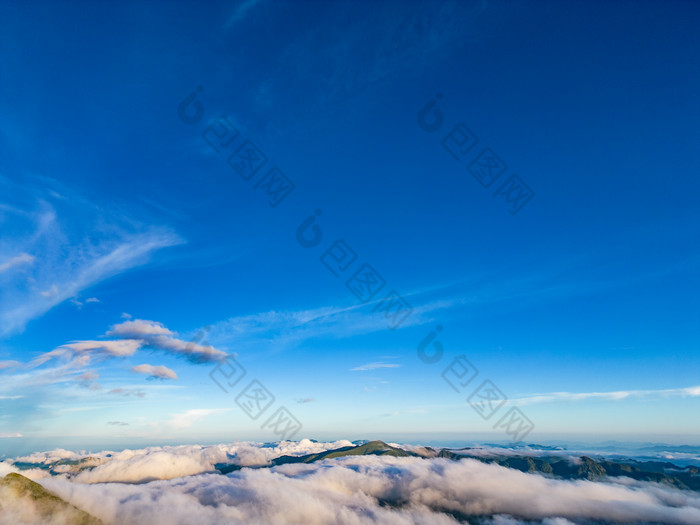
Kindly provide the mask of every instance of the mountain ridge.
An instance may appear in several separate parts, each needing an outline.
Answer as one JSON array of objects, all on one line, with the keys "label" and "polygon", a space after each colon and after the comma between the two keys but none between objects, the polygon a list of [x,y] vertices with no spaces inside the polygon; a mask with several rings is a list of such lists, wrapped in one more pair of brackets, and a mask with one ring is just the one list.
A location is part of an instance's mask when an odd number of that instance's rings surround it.
[{"label": "mountain ridge", "polygon": [[[700,491],[700,468],[693,466],[680,467],[668,462],[626,460],[628,461],[598,460],[585,455],[568,457],[546,455],[542,456],[526,455],[501,455],[495,454],[488,456],[471,455],[469,451],[473,448],[451,449],[443,448],[438,451],[430,447],[423,447],[424,453],[412,452],[375,439],[360,445],[342,447],[322,452],[298,456],[284,455],[272,460],[270,464],[259,468],[269,468],[286,464],[307,463],[349,456],[376,455],[399,457],[442,458],[454,461],[465,459],[472,459],[487,463],[495,464],[527,473],[536,473],[560,479],[600,481],[607,478],[626,477],[641,481],[656,482],[684,490]],[[217,464],[216,468],[222,475],[248,467],[232,464]]]}]

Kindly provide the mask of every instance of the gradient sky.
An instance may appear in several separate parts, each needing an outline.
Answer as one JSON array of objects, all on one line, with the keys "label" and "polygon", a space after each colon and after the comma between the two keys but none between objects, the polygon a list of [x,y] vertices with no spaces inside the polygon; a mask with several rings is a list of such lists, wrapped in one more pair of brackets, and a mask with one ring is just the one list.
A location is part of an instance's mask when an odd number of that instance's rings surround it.
[{"label": "gradient sky", "polygon": [[[698,149],[700,142],[700,4],[689,2],[289,2],[246,0],[198,4],[183,2],[2,2],[0,18],[0,452],[56,446],[276,438],[260,424],[277,408],[284,405],[304,426],[297,437],[398,439],[411,435],[506,440],[492,425],[512,406],[518,406],[536,426],[526,440],[627,438],[699,443],[700,379]],[[148,338],[134,355],[117,357],[94,348],[71,353],[61,346],[77,341],[107,341],[114,326],[131,320],[170,330],[169,340],[196,341],[232,356],[248,370],[243,382],[226,394],[210,379],[217,362],[199,362]],[[256,378],[277,398],[268,412],[254,421],[235,403],[237,393]],[[488,422],[467,404],[467,396],[489,379],[510,399]],[[367,262],[387,283],[366,305],[346,287],[346,281]],[[226,160],[247,140],[267,156],[266,164],[247,181]],[[486,189],[467,168],[488,147],[508,166],[504,173]],[[393,289],[414,308],[399,329],[388,330],[386,317],[373,309]],[[480,374],[459,394],[440,375],[458,355],[465,355]],[[341,238],[358,256],[337,278],[324,266],[320,257]],[[260,179],[274,166],[294,182],[294,190],[273,207]],[[239,134],[218,153],[202,138],[206,131],[223,114]],[[516,214],[499,188],[516,174],[535,194]],[[440,324],[443,359],[429,365],[418,359],[417,346]],[[316,247],[301,247],[296,228],[317,210],[322,239]],[[177,116],[180,103],[194,91],[204,116],[189,124]],[[434,131],[419,127],[419,112],[433,99],[443,124]],[[455,157],[458,136],[451,132],[462,123],[476,144]],[[142,364],[170,369],[178,379],[150,377],[131,368]]]}]

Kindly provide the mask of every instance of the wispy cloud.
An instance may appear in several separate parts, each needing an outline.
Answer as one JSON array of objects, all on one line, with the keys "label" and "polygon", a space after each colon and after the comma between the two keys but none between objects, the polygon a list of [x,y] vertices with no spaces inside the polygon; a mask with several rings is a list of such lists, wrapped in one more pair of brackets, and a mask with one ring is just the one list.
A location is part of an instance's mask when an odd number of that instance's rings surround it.
[{"label": "wispy cloud", "polygon": [[[337,339],[383,331],[387,329],[387,321],[385,316],[372,311],[373,302],[366,305],[358,304],[347,307],[322,307],[310,309],[271,311],[233,317],[212,325],[207,337],[220,344],[235,345],[239,347],[249,344],[259,348],[261,344],[267,343],[277,351],[299,344],[309,339],[323,337],[331,339]],[[455,304],[449,301],[436,301],[414,306],[412,313],[401,326],[402,328],[420,325],[432,322],[432,314],[438,311],[450,308]]]},{"label": "wispy cloud", "polygon": [[231,409],[192,409],[184,412],[173,414],[170,420],[168,420],[167,424],[176,429],[190,428],[196,422],[208,416],[229,411]]},{"label": "wispy cloud", "polygon": [[82,341],[76,341],[60,346],[59,349],[64,349],[73,353],[78,354],[89,352],[99,352],[118,357],[131,356],[143,345],[142,341],[134,339],[126,339],[128,340],[108,341],[96,341],[92,340]]},{"label": "wispy cloud", "polygon": [[26,253],[22,253],[8,260],[7,262],[0,264],[0,274],[8,271],[14,267],[27,264],[32,264],[36,258]]},{"label": "wispy cloud", "polygon": [[132,367],[131,371],[137,373],[147,374],[150,378],[163,379],[178,379],[176,372],[164,366],[155,366],[147,364],[143,364]]},{"label": "wispy cloud", "polygon": [[[361,16],[354,3],[335,3],[336,9],[319,11],[319,19],[325,22],[311,25],[297,38],[287,43],[266,69],[267,75],[259,84],[256,102],[264,107],[286,108],[273,112],[271,118],[292,128],[313,125],[317,119],[329,118],[340,106],[345,108],[368,89],[379,89],[400,75],[412,75],[426,64],[440,58],[439,49],[445,49],[454,38],[460,38],[466,26],[478,32],[472,12],[478,8],[459,9],[452,2],[416,2],[410,10],[397,9],[392,2],[373,2],[371,16]],[[323,108],[311,117],[303,113],[310,107]],[[319,78],[323,81],[314,86],[300,79]],[[368,40],[373,43],[367,48]]]},{"label": "wispy cloud", "polygon": [[[141,225],[126,215],[121,216],[113,210],[105,212],[88,199],[66,188],[57,191],[51,187],[59,184],[49,179],[43,179],[24,185],[14,183],[0,177],[0,187],[20,203],[16,206],[6,206],[3,218],[3,237],[0,241],[0,336],[7,336],[22,331],[28,322],[41,316],[62,302],[76,298],[85,290],[105,280],[147,263],[155,252],[185,242],[169,228]],[[97,298],[92,297],[85,302],[96,302]]]},{"label": "wispy cloud", "polygon": [[88,371],[78,375],[75,379],[76,383],[81,387],[91,390],[101,390],[101,385],[97,381],[100,375],[92,371]]},{"label": "wispy cloud", "polygon": [[682,388],[653,390],[626,390],[606,392],[594,392],[582,393],[560,392],[531,394],[518,398],[513,399],[510,403],[516,406],[522,406],[542,403],[582,401],[589,400],[601,400],[616,401],[631,398],[657,398],[680,397],[700,397],[700,386]]},{"label": "wispy cloud", "polygon": [[366,371],[378,369],[383,368],[397,368],[403,366],[399,364],[384,363],[382,362],[373,362],[358,366],[350,369],[350,371]]},{"label": "wispy cloud", "polygon": [[380,414],[380,417],[396,417],[405,414],[423,414],[428,412],[428,410],[424,408],[416,408],[410,409],[399,410],[387,413]]},{"label": "wispy cloud", "polygon": [[142,390],[138,389],[127,389],[119,387],[111,390],[107,392],[109,394],[126,396],[127,397],[132,397],[132,396],[141,398],[145,397],[146,393]]},{"label": "wispy cloud", "polygon": [[[135,319],[113,325],[106,335],[119,338],[114,340],[87,340],[70,342],[37,356],[24,367],[27,368],[36,368],[52,360],[61,360],[67,363],[64,372],[85,367],[97,360],[103,360],[107,358],[132,356],[144,346],[164,351],[171,354],[186,357],[190,362],[197,363],[215,362],[226,357],[226,353],[211,346],[181,340],[175,337],[176,333],[168,329],[161,323],[155,321]],[[164,367],[153,367],[147,370],[150,365],[140,365],[131,371],[148,374],[156,377],[176,379],[177,375],[171,370]],[[20,363],[16,361],[0,362],[0,369],[15,367]],[[54,372],[60,372],[57,367]],[[56,377],[62,379],[62,375]]]},{"label": "wispy cloud", "polygon": [[[53,268],[53,278],[57,281],[35,294],[22,295],[22,301],[0,311],[0,329],[2,334],[7,334],[21,330],[28,321],[42,315],[58,304],[78,294],[83,290],[113,276],[144,263],[152,253],[162,248],[178,244],[182,241],[172,234],[160,232],[153,232],[131,236],[120,242],[101,247],[104,253],[99,254],[95,253],[96,249],[86,251],[77,247],[73,254],[69,254],[64,262],[53,265],[49,261],[45,266],[45,272],[50,272],[49,268]],[[48,279],[40,276],[39,281]]]},{"label": "wispy cloud", "polygon": [[227,21],[224,26],[224,29],[228,29],[239,22],[243,20],[254,7],[265,0],[244,0],[238,4],[230,18]]}]

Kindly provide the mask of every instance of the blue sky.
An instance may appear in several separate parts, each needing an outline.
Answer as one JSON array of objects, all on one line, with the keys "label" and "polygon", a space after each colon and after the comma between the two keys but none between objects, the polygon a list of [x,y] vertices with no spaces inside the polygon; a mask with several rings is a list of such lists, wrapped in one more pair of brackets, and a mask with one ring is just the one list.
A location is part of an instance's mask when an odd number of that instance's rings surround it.
[{"label": "blue sky", "polygon": [[[408,436],[507,440],[494,425],[510,407],[518,407],[535,425],[526,440],[626,438],[698,442],[700,397],[698,142],[700,135],[699,6],[689,2],[536,2],[413,2],[341,3],[250,1],[239,2],[127,2],[115,7],[88,3],[5,3],[0,9],[0,229],[0,448],[146,443],[276,438],[262,423],[277,407],[286,407],[304,426],[297,437],[398,439]],[[236,402],[236,395],[255,378],[276,398],[269,411],[253,421]],[[387,282],[366,305],[349,290],[346,281],[366,262]],[[487,379],[510,400],[486,421],[466,401]],[[248,140],[268,159],[247,181],[227,161]],[[459,393],[446,384],[441,373],[459,356],[465,356],[479,375]],[[507,166],[487,188],[468,169],[487,147]],[[210,378],[227,354],[247,370],[246,377],[226,394]],[[322,255],[341,238],[358,256],[337,278],[321,262]],[[409,317],[394,331],[377,305],[392,290],[413,307]],[[274,207],[262,180],[273,167],[295,184]],[[439,325],[443,357],[432,365],[419,360],[416,347]],[[499,189],[510,180],[523,181],[534,196],[520,207]],[[310,216],[323,235],[317,245],[303,248],[297,239],[297,229]],[[204,115],[189,124],[178,117],[178,107],[193,92]],[[218,154],[203,138],[221,134]],[[223,136],[222,115],[239,133]]]}]

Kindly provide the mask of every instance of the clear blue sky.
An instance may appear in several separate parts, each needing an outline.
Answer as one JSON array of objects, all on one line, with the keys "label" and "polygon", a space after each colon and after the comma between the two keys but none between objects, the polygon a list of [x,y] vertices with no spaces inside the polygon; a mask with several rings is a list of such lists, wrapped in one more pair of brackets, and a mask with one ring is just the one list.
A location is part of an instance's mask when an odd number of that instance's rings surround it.
[{"label": "clear blue sky", "polygon": [[[283,2],[250,0],[203,3],[3,2],[0,13],[0,367],[0,446],[10,451],[21,435],[41,449],[64,443],[260,439],[275,439],[261,424],[278,406],[285,406],[304,426],[297,438],[397,438],[413,433],[506,439],[493,425],[515,401],[536,426],[526,440],[612,435],[696,442],[700,431],[700,359],[698,149],[700,142],[700,5],[692,2]],[[202,345],[234,356],[249,372],[233,392],[223,393],[209,377],[217,363],[186,355],[173,341],[190,341],[204,326],[211,326]],[[116,356],[94,345],[65,347],[75,341],[119,341],[110,329],[131,319],[171,331],[163,345],[146,338],[132,355]],[[273,407],[255,422],[234,402],[238,391],[256,377],[276,397]],[[468,395],[489,378],[511,401],[487,422],[466,403]],[[268,157],[260,171],[246,181],[226,161],[247,139]],[[387,282],[366,305],[344,284],[366,262]],[[488,147],[508,166],[502,175],[486,189],[467,168]],[[460,354],[480,370],[477,378],[458,394],[443,381],[441,372]],[[395,289],[414,309],[400,328],[391,331],[376,302]],[[338,278],[322,264],[321,254],[342,238],[358,257]],[[217,154],[202,137],[208,125],[225,114],[239,135]],[[276,166],[295,186],[277,206],[271,206],[261,178]],[[516,174],[535,194],[516,214],[498,189]],[[439,324],[444,355],[437,364],[420,361],[416,347]],[[307,249],[297,241],[297,227],[318,208],[322,242]],[[435,96],[443,125],[434,132],[419,127],[418,112]],[[178,105],[194,91],[204,115],[189,124],[178,117]],[[462,123],[477,141],[459,160],[446,151],[464,137],[449,133]],[[156,378],[131,370],[140,364],[166,368],[178,376]]]}]

